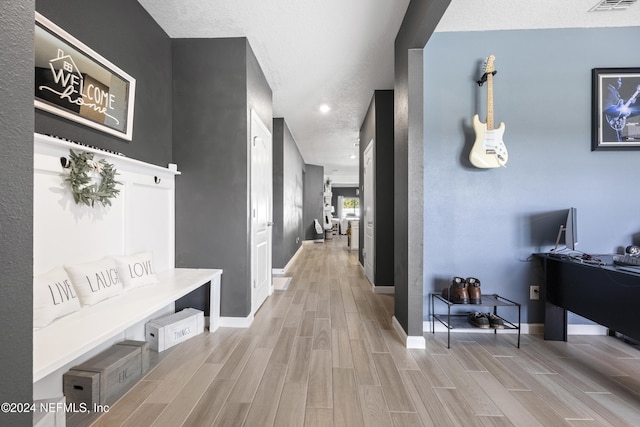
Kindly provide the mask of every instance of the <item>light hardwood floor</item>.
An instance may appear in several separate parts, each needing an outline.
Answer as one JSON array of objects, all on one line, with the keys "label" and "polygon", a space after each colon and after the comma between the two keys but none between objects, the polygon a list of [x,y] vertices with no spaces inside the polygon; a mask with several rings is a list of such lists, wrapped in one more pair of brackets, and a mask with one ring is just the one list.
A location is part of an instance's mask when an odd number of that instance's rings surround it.
[{"label": "light hardwood floor", "polygon": [[569,343],[543,341],[540,336],[523,335],[520,350],[515,347],[515,335],[453,333],[451,349],[446,349],[446,334],[426,334],[427,350],[406,350],[391,329],[393,296],[373,294],[354,253],[346,251],[344,237],[324,244],[307,245],[288,272],[293,278],[287,290],[269,296],[249,329],[222,328],[212,334],[205,333],[176,347],[156,367],[92,425],[97,426],[507,426],[615,426],[640,425],[640,351],[611,337],[570,337]]}]

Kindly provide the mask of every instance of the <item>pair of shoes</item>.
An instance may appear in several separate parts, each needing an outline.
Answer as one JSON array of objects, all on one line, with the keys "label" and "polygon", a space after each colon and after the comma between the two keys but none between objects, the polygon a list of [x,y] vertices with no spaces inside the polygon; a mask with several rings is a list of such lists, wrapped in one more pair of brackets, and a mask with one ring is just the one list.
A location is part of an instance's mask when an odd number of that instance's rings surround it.
[{"label": "pair of shoes", "polygon": [[479,279],[472,277],[465,279],[457,276],[452,279],[451,287],[443,289],[442,294],[443,298],[457,304],[481,304],[481,296],[480,283]]},{"label": "pair of shoes", "polygon": [[443,298],[452,302],[456,304],[469,304],[469,299],[468,286],[466,280],[460,277],[455,276],[457,277],[453,277],[450,287],[443,289],[442,294]]},{"label": "pair of shoes", "polygon": [[475,312],[473,312],[468,315],[467,319],[469,323],[476,327],[486,329],[490,327],[488,318],[485,313]]},{"label": "pair of shoes", "polygon": [[466,279],[468,287],[468,291],[471,304],[481,304],[481,290],[480,288],[481,284],[479,279],[472,277]]},{"label": "pair of shoes", "polygon": [[467,319],[469,323],[476,327],[485,329],[488,328],[500,329],[504,329],[504,324],[503,320],[499,317],[491,313],[472,312],[468,315]]}]

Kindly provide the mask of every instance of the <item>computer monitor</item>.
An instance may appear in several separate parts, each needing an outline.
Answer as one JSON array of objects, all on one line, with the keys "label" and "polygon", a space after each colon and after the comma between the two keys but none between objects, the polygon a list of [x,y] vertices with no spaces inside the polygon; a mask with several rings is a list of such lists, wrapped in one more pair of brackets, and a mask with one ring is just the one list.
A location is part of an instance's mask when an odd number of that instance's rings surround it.
[{"label": "computer monitor", "polygon": [[569,209],[565,225],[565,244],[567,248],[571,250],[575,250],[578,244],[577,223],[577,209],[573,207]]},{"label": "computer monitor", "polygon": [[532,215],[530,218],[530,228],[531,244],[540,252],[554,252],[565,249],[571,250],[575,250],[578,243],[577,226],[577,212],[576,207]]}]

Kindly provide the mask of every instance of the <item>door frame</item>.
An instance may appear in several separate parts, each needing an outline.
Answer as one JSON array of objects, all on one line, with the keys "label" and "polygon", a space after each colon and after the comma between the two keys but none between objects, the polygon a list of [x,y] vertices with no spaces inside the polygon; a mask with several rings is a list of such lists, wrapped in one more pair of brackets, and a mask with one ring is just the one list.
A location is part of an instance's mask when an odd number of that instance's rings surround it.
[{"label": "door frame", "polygon": [[[365,274],[372,286],[375,286],[375,192],[375,151],[374,153],[375,142],[373,137],[365,148],[363,155],[363,189],[364,203],[362,207],[363,216],[362,226],[363,224],[363,257]],[[369,245],[367,235],[369,224],[371,224],[371,240]],[[367,159],[369,155],[372,163],[367,168]],[[372,211],[367,215],[369,205]],[[366,266],[370,260],[370,269]],[[367,177],[371,178],[368,181]]]},{"label": "door frame", "polygon": [[264,300],[274,293],[272,274],[273,232],[273,187],[272,183],[273,163],[273,141],[272,134],[255,111],[251,108],[250,115],[249,148],[250,152],[250,186],[249,211],[251,251],[250,260],[250,277],[251,305],[251,312],[254,316],[264,301],[256,302],[255,284],[258,278],[257,269],[258,265],[255,237],[256,220],[254,211],[256,184],[254,180],[255,176],[254,171],[254,139],[257,138],[255,124],[269,139],[271,148],[270,153],[271,157],[270,190],[267,226],[268,230],[268,249],[267,262],[268,286],[267,295]]}]

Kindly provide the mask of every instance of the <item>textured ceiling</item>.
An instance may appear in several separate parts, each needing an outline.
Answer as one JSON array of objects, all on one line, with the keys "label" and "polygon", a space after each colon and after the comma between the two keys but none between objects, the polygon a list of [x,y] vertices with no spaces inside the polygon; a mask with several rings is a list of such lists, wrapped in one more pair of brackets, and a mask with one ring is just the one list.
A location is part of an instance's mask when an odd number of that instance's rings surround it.
[{"label": "textured ceiling", "polygon": [[[358,133],[375,89],[393,89],[393,42],[410,0],[139,0],[142,5],[171,38],[247,37],[273,92],[274,117],[283,117],[291,130],[306,163],[321,165],[336,184],[353,184],[358,182],[358,165],[357,152]],[[626,11],[588,12],[599,0],[453,0],[436,31],[472,31],[537,28],[635,26],[640,22],[640,5],[634,4]],[[318,110],[321,104],[328,104],[332,109],[325,115]]]},{"label": "textured ceiling", "polygon": [[[357,149],[358,133],[375,89],[393,89],[393,43],[409,0],[326,0],[320,1],[298,0],[180,0],[138,0],[171,38],[246,36],[265,74],[273,93],[274,117],[283,117],[292,132],[306,163],[321,165],[336,183],[358,183],[358,168]],[[332,109],[325,115],[318,110],[321,104],[328,104]]]},{"label": "textured ceiling", "polygon": [[436,31],[476,31],[520,29],[567,28],[611,27],[636,26],[640,24],[640,4],[635,4],[625,10],[588,12],[602,0],[452,0]]}]

